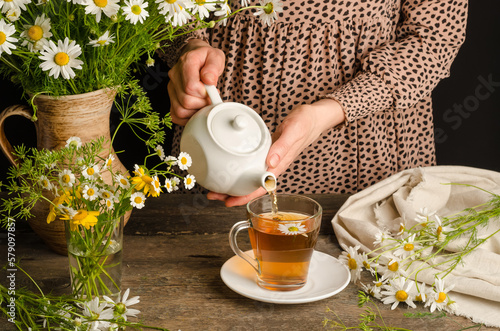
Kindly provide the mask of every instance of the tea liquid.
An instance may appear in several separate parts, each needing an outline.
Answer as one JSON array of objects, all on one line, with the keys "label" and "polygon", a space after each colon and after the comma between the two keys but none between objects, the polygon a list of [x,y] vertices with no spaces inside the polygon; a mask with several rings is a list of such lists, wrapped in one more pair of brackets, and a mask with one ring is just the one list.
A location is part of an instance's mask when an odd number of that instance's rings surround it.
[{"label": "tea liquid", "polygon": [[[310,261],[317,238],[319,227],[314,224],[314,220],[308,219],[309,215],[287,212],[280,212],[276,214],[272,213],[263,214],[261,218],[254,220],[254,227],[249,229],[249,236],[255,255],[259,262],[261,270],[260,280],[265,283],[277,285],[269,288],[275,290],[294,290],[303,286],[306,282]],[[283,227],[279,227],[280,223],[286,226],[294,226],[302,230],[296,234],[288,234],[283,231]],[[261,281],[260,285],[266,287]]]}]

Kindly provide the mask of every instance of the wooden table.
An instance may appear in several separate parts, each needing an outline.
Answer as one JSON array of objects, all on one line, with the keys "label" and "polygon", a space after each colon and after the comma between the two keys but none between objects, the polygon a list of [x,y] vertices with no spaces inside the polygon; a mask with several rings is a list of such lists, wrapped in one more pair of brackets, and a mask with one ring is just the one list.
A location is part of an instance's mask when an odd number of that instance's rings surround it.
[{"label": "wooden table", "polygon": [[[202,195],[166,195],[149,199],[144,210],[135,210],[125,229],[123,287],[131,289],[131,296],[139,295],[141,302],[133,307],[140,310],[140,318],[146,324],[177,330],[322,330],[324,317],[333,318],[333,314],[325,312],[327,308],[333,309],[347,326],[356,326],[364,309],[357,306],[359,285],[349,284],[346,289],[332,297],[311,303],[287,305],[265,303],[249,299],[234,292],[223,283],[220,276],[220,269],[224,262],[234,255],[228,244],[228,233],[232,224],[245,218],[245,207],[226,208],[219,201],[209,201]],[[68,259],[47,249],[41,240],[25,225],[18,224],[16,231],[16,256],[22,259],[21,264],[46,291],[53,289],[56,293],[69,293]],[[475,325],[465,318],[452,315],[435,319],[429,317],[415,318],[403,317],[404,313],[429,312],[425,307],[409,310],[403,306],[391,311],[389,306],[376,302],[387,325],[415,330],[456,330]],[[344,195],[310,195],[324,207],[324,214],[321,233],[316,250],[338,257],[341,252],[329,222],[348,196]],[[13,330],[12,324],[0,319],[0,330]],[[6,252],[5,234],[0,241],[0,252]],[[239,236],[242,248],[250,248],[248,241],[244,242],[244,235]],[[0,259],[1,266],[6,264],[6,253],[2,253]],[[0,282],[6,284],[5,272],[1,271]]]}]

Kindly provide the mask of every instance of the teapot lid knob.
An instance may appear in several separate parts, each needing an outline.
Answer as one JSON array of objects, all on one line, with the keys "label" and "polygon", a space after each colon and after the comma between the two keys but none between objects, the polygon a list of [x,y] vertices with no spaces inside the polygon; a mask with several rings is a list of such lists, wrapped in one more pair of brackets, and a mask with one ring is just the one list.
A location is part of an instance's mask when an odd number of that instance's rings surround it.
[{"label": "teapot lid knob", "polygon": [[240,114],[240,115],[235,116],[232,122],[232,124],[233,128],[239,131],[244,130],[248,125],[248,120],[245,115]]}]

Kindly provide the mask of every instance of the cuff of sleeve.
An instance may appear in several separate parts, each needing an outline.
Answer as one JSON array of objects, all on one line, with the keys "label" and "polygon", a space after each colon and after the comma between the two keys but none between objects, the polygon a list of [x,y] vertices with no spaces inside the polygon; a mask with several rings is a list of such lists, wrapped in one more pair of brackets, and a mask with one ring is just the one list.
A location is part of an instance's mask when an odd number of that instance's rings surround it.
[{"label": "cuff of sleeve", "polygon": [[171,68],[175,65],[181,55],[182,55],[183,49],[190,40],[195,39],[201,39],[210,44],[207,34],[205,30],[200,29],[186,34],[173,40],[165,44],[156,52],[161,60],[167,63],[167,65]]},{"label": "cuff of sleeve", "polygon": [[390,89],[384,82],[382,78],[370,72],[360,72],[355,78],[341,86],[331,93],[320,97],[333,99],[340,103],[345,114],[345,125],[349,123],[379,111],[387,110],[393,106],[394,100]]}]

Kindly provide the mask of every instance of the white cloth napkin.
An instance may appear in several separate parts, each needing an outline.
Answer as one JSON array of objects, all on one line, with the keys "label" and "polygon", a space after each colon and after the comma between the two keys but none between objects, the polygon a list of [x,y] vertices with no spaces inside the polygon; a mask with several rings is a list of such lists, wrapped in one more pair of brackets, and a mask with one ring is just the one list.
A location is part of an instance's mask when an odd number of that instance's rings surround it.
[{"label": "white cloth napkin", "polygon": [[[438,166],[405,170],[351,196],[339,210],[332,221],[333,227],[339,243],[349,246],[361,245],[361,250],[367,253],[374,249],[375,234],[385,228],[394,233],[398,232],[402,217],[411,222],[422,207],[431,211],[437,211],[437,215],[445,217],[469,207],[475,206],[490,200],[491,195],[474,188],[458,185],[443,185],[447,183],[459,183],[475,185],[496,194],[500,194],[500,173],[492,171],[462,166]],[[488,326],[500,327],[500,232],[465,258],[464,265],[458,267],[444,279],[446,284],[456,284],[450,296],[458,305],[457,315],[469,317],[476,323],[483,323]],[[418,281],[433,284],[436,270],[430,269],[418,274]],[[479,236],[484,236],[500,229],[500,219],[490,221],[488,228],[482,229]],[[446,248],[450,251],[458,251],[463,243],[456,241]]]}]

